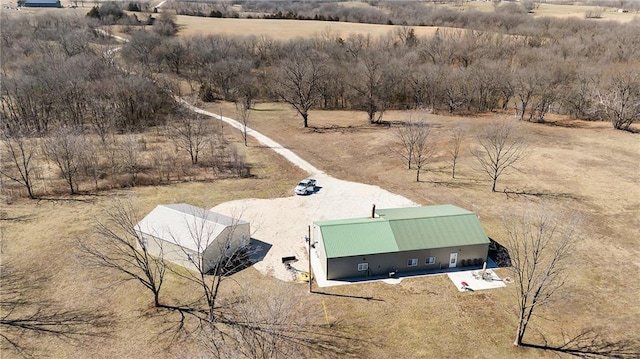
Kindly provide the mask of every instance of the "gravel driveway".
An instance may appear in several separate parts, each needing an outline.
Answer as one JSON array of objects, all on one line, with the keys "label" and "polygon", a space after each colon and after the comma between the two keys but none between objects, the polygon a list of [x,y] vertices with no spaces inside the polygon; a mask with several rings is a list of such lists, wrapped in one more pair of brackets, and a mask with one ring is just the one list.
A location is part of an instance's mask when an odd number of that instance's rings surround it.
[{"label": "gravel driveway", "polygon": [[[297,196],[292,193],[296,183],[291,184],[291,196],[286,198],[264,199],[244,199],[223,203],[213,208],[212,211],[230,216],[239,216],[251,224],[252,238],[271,245],[263,260],[253,266],[261,272],[286,281],[292,280],[292,276],[282,263],[281,258],[287,256],[295,256],[299,259],[292,266],[307,271],[308,263],[305,241],[309,226],[315,221],[334,219],[365,217],[370,215],[374,204],[379,208],[404,207],[418,205],[405,197],[391,193],[377,186],[340,180],[328,175],[271,139],[252,129],[247,129],[248,134],[286,158],[297,166],[308,172],[309,176],[316,179],[318,188],[315,193],[304,196]],[[242,124],[228,117],[223,117],[195,107],[189,106],[195,112],[220,119],[241,130]]]}]

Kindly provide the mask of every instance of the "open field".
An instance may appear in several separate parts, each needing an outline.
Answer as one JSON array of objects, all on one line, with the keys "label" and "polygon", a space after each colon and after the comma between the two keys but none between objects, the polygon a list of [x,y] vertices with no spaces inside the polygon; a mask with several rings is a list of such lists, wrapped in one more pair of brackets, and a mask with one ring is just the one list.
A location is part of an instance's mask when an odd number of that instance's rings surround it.
[{"label": "open field", "polygon": [[[395,25],[384,25],[321,21],[312,21],[249,19],[213,18],[178,15],[177,22],[180,27],[179,36],[185,36],[219,34],[245,36],[251,35],[258,36],[268,36],[277,40],[284,40],[299,37],[306,37],[315,36],[328,32],[336,36],[364,35],[369,34],[374,37],[386,35],[401,26]],[[531,16],[538,17],[548,16],[552,17],[567,18],[572,17],[584,19],[586,12],[600,9],[600,7],[583,5],[561,5],[542,3]],[[26,14],[47,12],[75,14],[84,15],[95,3],[91,2],[78,3],[76,9],[65,8],[76,3],[72,1],[61,1],[65,9],[23,8],[21,12]],[[629,22],[638,19],[639,14],[635,12],[619,13],[613,8],[603,8],[602,18],[592,21],[608,21]],[[440,5],[451,7],[460,11],[473,11],[490,12],[495,10],[491,2],[469,1],[462,6]],[[417,36],[431,36],[439,27],[417,26],[415,30]],[[345,2],[345,6],[360,7],[370,6],[361,2]],[[15,1],[1,0],[0,5],[15,7]],[[15,13],[17,10],[5,10],[4,12]]]},{"label": "open field", "polygon": [[[547,16],[551,17],[566,18],[572,17],[577,18],[584,19],[587,12],[602,9],[602,18],[599,20],[608,20],[622,22],[630,22],[637,18],[639,14],[633,11],[625,13],[618,13],[617,8],[586,5],[570,5],[552,4],[540,2],[538,8],[534,10],[532,16],[537,17],[542,17]],[[443,5],[444,6],[449,6],[454,9],[458,9],[462,11],[494,12],[493,2],[470,1],[461,6]]]},{"label": "open field", "polygon": [[[279,40],[284,40],[299,37],[309,37],[328,32],[335,36],[365,35],[369,34],[375,38],[392,32],[401,26],[352,23],[342,22],[281,20],[275,19],[251,19],[211,18],[187,16],[177,16],[177,24],[182,27],[178,35],[185,36],[219,34],[242,36],[253,35],[258,37],[264,35]],[[416,27],[415,31],[417,36],[428,36],[433,35],[438,27]]]},{"label": "open field", "polygon": [[[639,135],[612,130],[608,124],[557,120],[549,125],[523,123],[531,141],[532,153],[515,171],[507,172],[498,183],[498,190],[531,192],[536,195],[491,193],[489,183],[474,169],[468,146],[463,151],[458,178],[451,179],[443,147],[418,184],[414,172],[403,169],[400,161],[390,153],[391,132],[386,126],[368,126],[363,113],[332,111],[313,111],[310,117],[311,128],[305,130],[292,110],[279,104],[258,104],[252,114],[251,126],[278,141],[327,173],[342,179],[374,184],[423,204],[452,203],[478,212],[488,235],[499,242],[505,237],[500,224],[503,216],[542,199],[555,206],[578,211],[587,217],[584,235],[577,247],[569,280],[561,298],[544,312],[544,319],[536,319],[527,339],[540,344],[542,332],[553,342],[559,340],[561,330],[570,335],[586,327],[595,327],[611,338],[621,338],[640,331],[640,307],[637,301],[639,290],[629,284],[630,279],[640,277],[640,232],[640,172],[637,161],[640,145]],[[78,348],[52,341],[49,354],[54,357],[174,357],[186,349],[162,350],[166,340],[155,336],[163,324],[160,318],[139,316],[148,309],[150,298],[132,282],[111,289],[105,285],[114,279],[111,274],[86,270],[77,256],[76,238],[91,235],[91,223],[101,215],[111,196],[132,196],[141,217],[158,203],[185,202],[209,208],[228,200],[251,197],[266,198],[289,195],[293,184],[305,174],[279,157],[252,143],[246,160],[254,165],[256,178],[142,188],[112,192],[106,195],[35,201],[22,200],[3,207],[2,258],[20,268],[51,275],[46,296],[67,303],[86,303],[89,308],[111,308],[117,321],[112,338],[86,340],[87,346]],[[511,312],[513,305],[513,287],[477,293],[459,293],[445,276],[404,279],[400,285],[364,284],[324,289],[325,293],[342,295],[306,295],[306,284],[290,284],[288,290],[305,296],[312,310],[320,310],[324,300],[330,317],[359,339],[351,343],[360,358],[383,357],[556,357],[533,349],[514,349],[511,344],[516,322]],[[489,117],[463,118],[428,115],[444,144],[446,131],[458,122],[467,126],[471,137],[476,128],[489,122]],[[248,268],[234,276],[236,283],[269,290],[279,282]],[[176,296],[186,288],[170,282],[168,296]],[[384,118],[391,121],[406,119],[406,113],[390,112]],[[212,104],[211,109],[234,113],[230,104]],[[355,297],[374,297],[370,301]],[[195,355],[187,350],[181,354]]]}]

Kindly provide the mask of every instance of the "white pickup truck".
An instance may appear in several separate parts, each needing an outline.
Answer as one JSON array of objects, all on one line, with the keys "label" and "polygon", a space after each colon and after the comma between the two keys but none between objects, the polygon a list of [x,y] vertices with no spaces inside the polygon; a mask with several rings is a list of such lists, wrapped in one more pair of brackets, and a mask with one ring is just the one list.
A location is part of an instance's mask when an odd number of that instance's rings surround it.
[{"label": "white pickup truck", "polygon": [[308,178],[301,181],[295,186],[294,191],[297,195],[306,195],[315,192],[316,184],[316,180],[314,179]]}]

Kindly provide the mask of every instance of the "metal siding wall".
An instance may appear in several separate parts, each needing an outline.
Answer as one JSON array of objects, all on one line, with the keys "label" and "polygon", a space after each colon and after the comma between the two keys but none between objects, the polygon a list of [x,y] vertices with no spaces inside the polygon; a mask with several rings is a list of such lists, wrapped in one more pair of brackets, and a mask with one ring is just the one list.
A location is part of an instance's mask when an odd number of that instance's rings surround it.
[{"label": "metal siding wall", "polygon": [[328,265],[328,261],[326,255],[324,246],[324,242],[321,231],[319,227],[314,225],[314,230],[312,234],[312,239],[311,237],[310,242],[315,242],[315,250],[318,255],[319,260],[325,275],[329,280],[329,274],[327,271]]},{"label": "metal siding wall", "polygon": [[248,223],[246,224],[239,224],[233,227],[228,227],[223,230],[217,238],[213,239],[207,248],[205,249],[203,257],[204,262],[203,265],[206,272],[212,269],[219,260],[226,246],[227,239],[230,238],[229,241],[230,248],[226,251],[228,256],[229,255],[236,251],[241,247],[242,243],[241,237],[244,234],[248,240],[250,237],[250,227]]},{"label": "metal siding wall", "polygon": [[[449,257],[451,252],[458,252],[458,258],[457,267],[461,267],[461,263],[462,259],[467,259],[482,258],[486,261],[488,250],[488,245],[478,245],[450,248],[445,248],[380,254],[352,257],[333,258],[328,260],[328,266],[327,279],[337,279],[373,276],[385,276],[394,269],[399,273],[444,269],[448,268]],[[357,270],[358,263],[368,263],[369,267],[369,273]],[[425,265],[425,259],[432,256],[437,258],[433,265]],[[418,265],[410,267],[407,264],[408,260],[414,258],[418,259]]]},{"label": "metal siding wall", "polygon": [[194,271],[198,271],[195,265],[188,260],[187,253],[190,253],[195,261],[199,260],[198,253],[182,247],[175,244],[155,237],[147,234],[143,234],[143,238],[147,239],[147,252],[156,257],[161,257],[165,260],[181,266]]}]

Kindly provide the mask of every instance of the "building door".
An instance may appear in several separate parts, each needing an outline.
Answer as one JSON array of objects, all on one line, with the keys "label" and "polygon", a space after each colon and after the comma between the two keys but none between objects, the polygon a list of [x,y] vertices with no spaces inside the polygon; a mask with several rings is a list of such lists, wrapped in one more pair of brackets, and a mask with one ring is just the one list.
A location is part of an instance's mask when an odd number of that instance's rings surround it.
[{"label": "building door", "polygon": [[449,268],[455,268],[457,265],[457,259],[458,253],[456,252],[452,252],[454,253],[450,253]]}]

